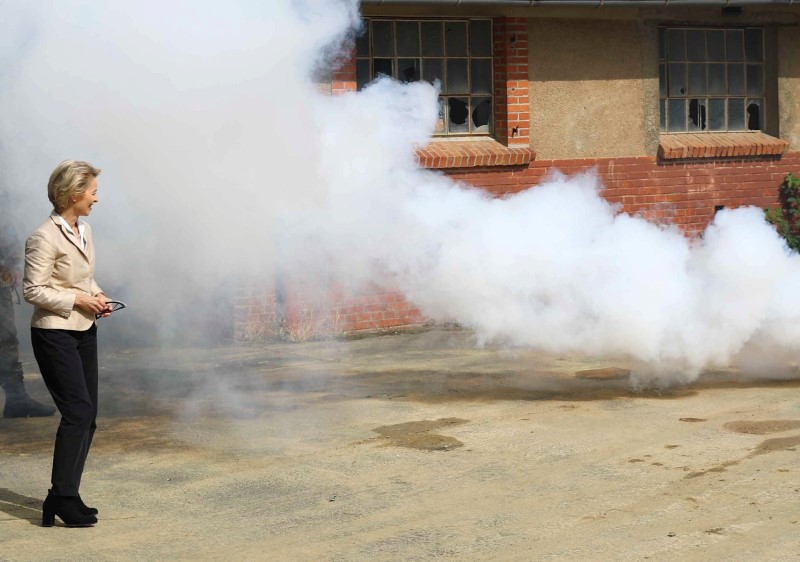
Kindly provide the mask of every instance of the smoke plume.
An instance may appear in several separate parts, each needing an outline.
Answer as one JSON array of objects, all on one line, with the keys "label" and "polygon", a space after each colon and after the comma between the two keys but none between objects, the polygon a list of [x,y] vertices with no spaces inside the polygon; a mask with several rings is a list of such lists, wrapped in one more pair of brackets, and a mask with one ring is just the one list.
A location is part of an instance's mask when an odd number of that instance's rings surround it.
[{"label": "smoke plume", "polygon": [[397,287],[429,317],[473,328],[481,341],[542,349],[628,357],[642,362],[641,376],[661,383],[692,380],[704,368],[730,364],[749,349],[793,354],[800,343],[800,302],[794,289],[800,282],[800,259],[790,253],[757,208],[722,212],[699,240],[687,240],[679,231],[624,214],[601,198],[602,187],[592,173],[570,178],[555,174],[534,189],[499,199],[416,166],[412,151],[429,140],[437,117],[436,87],[421,83],[402,85],[383,78],[356,94],[325,96],[314,83],[322,69],[348,52],[359,22],[355,1],[258,2],[114,2],[0,3],[0,108],[0,143],[4,185],[11,190],[16,219],[27,233],[47,216],[46,179],[56,163],[65,158],[85,159],[102,168],[98,204],[91,218],[98,248],[98,281],[125,296],[162,335],[186,329],[187,304],[213,302],[224,283],[251,276],[269,277],[281,272],[357,288],[373,283]]}]

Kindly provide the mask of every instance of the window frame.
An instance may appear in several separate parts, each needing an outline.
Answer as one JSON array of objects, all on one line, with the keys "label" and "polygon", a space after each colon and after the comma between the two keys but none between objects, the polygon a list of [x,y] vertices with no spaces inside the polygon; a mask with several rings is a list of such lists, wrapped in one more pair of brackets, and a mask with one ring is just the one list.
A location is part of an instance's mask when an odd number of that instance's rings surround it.
[{"label": "window frame", "polygon": [[[362,31],[356,39],[356,89],[360,90],[375,80],[381,72],[375,70],[375,60],[391,61],[391,78],[400,81],[400,61],[417,61],[416,76],[412,81],[423,81],[426,73],[425,60],[441,60],[441,76],[439,102],[439,123],[433,135],[438,138],[459,138],[492,137],[495,129],[494,114],[496,100],[494,66],[494,23],[491,17],[369,17],[362,18]],[[397,23],[416,23],[418,40],[417,55],[399,55]],[[392,56],[375,55],[373,25],[377,22],[390,22],[392,26]],[[442,45],[441,55],[426,55],[423,43],[422,24],[439,23],[442,27],[441,37]],[[465,23],[465,40],[466,54],[449,54],[447,44],[447,24]],[[483,22],[488,24],[488,54],[472,54],[472,22]],[[449,78],[448,61],[462,61],[466,62],[466,85],[464,90],[449,91]],[[466,130],[450,130],[451,99],[466,100]],[[488,61],[488,91],[473,92],[473,61]],[[473,115],[477,107],[476,100],[489,101],[487,123],[476,128]]]},{"label": "window frame", "polygon": [[[743,25],[738,26],[722,25],[663,24],[658,26],[657,33],[658,48],[657,59],[659,82],[659,134],[716,134],[767,131],[770,117],[770,93],[769,51],[767,41],[767,26]],[[705,51],[701,59],[693,59],[689,52],[689,36],[689,32],[703,32]],[[725,94],[712,93],[710,76],[713,65],[722,65]],[[708,38],[710,32],[718,32],[723,34],[722,50],[725,55],[721,58],[711,58]],[[760,39],[760,57],[749,58],[747,35],[749,31],[757,31]],[[670,31],[683,33],[683,52],[670,57]],[[741,34],[741,60],[736,60],[728,50],[730,33]],[[691,93],[692,67],[696,70],[698,65],[702,65],[702,75],[694,75],[701,78],[703,92]],[[711,113],[712,102],[724,103],[723,126],[713,126],[711,122],[719,112]],[[741,76],[741,93],[731,92],[730,71],[734,67],[738,67],[737,73]],[[741,100],[740,126],[731,122],[731,112],[732,102]],[[673,108],[679,108],[683,100],[683,126],[671,123]],[[672,67],[683,67],[682,83],[672,84]],[[749,111],[754,103],[759,108],[757,127],[751,127]],[[758,85],[760,79],[760,93],[748,92],[750,84]],[[749,75],[750,69],[757,69],[760,78],[753,80]],[[682,86],[685,91],[674,91]]]}]

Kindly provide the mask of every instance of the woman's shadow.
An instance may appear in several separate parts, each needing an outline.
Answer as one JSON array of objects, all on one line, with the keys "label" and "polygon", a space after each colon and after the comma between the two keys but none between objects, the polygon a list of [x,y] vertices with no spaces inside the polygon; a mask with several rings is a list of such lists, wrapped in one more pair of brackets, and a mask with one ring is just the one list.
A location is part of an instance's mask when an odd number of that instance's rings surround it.
[{"label": "woman's shadow", "polygon": [[26,520],[33,525],[37,525],[41,524],[42,511],[41,510],[42,500],[39,498],[33,498],[18,494],[5,488],[0,488],[0,511],[15,518]]}]

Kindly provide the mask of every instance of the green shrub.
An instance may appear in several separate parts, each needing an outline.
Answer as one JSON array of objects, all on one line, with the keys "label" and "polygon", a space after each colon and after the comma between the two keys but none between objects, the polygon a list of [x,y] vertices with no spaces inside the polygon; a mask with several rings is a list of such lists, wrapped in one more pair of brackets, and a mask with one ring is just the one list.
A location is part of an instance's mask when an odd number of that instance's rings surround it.
[{"label": "green shrub", "polygon": [[800,252],[800,178],[789,173],[785,178],[779,189],[780,208],[765,209],[765,219],[775,226],[780,234],[784,237],[788,245],[792,250]]}]

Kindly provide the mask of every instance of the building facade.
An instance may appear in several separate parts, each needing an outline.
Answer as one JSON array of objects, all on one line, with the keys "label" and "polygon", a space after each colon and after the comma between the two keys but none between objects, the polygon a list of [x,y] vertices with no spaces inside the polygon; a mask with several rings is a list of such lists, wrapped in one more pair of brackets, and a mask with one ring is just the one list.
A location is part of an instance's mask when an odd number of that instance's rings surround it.
[{"label": "building facade", "polygon": [[[776,207],[779,187],[788,172],[800,173],[800,7],[790,2],[656,1],[421,1],[405,4],[394,1],[363,0],[364,29],[347,60],[331,71],[331,94],[358,90],[382,74],[403,81],[438,80],[441,88],[439,121],[435,138],[416,154],[420,166],[434,169],[499,196],[534,187],[554,168],[568,174],[595,168],[606,187],[602,195],[628,213],[678,225],[689,236],[699,235],[720,208],[749,205]],[[425,319],[416,308],[388,287],[357,295],[331,293],[324,299],[308,299],[300,288],[248,285],[238,289],[234,330],[240,340],[281,335],[300,338],[321,334],[386,329],[423,324]]]}]

